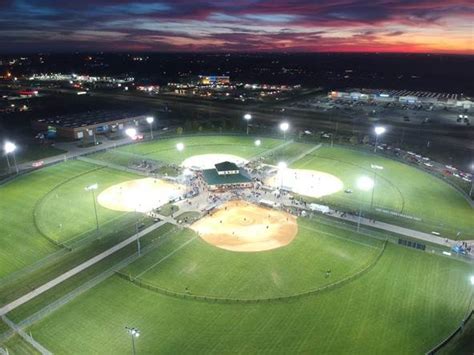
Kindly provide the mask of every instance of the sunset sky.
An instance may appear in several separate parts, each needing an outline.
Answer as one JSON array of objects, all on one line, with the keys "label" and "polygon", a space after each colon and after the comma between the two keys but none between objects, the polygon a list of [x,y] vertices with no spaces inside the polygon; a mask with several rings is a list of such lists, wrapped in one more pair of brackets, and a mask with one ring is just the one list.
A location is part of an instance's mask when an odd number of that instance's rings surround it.
[{"label": "sunset sky", "polygon": [[472,0],[417,1],[403,0],[334,0],[330,1],[308,0],[209,0],[205,1],[191,0],[135,1],[111,0],[0,0],[0,52],[73,51],[242,51],[334,52],[425,52],[474,54],[474,13]]}]

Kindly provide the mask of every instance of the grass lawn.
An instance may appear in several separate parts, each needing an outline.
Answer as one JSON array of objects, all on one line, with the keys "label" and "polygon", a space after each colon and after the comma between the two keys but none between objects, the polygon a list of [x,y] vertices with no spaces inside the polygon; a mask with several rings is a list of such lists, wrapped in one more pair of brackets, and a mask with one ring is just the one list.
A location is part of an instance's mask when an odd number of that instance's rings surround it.
[{"label": "grass lawn", "polygon": [[313,148],[314,148],[315,144],[301,143],[291,143],[275,150],[269,154],[265,156],[264,161],[266,164],[276,165],[280,162],[286,162],[291,161],[297,158],[297,157]]},{"label": "grass lawn", "polygon": [[[41,232],[53,240],[62,243],[66,243],[77,238],[81,238],[96,230],[96,222],[92,197],[92,192],[88,192],[84,190],[86,186],[97,183],[99,188],[94,191],[96,197],[104,190],[113,185],[126,181],[142,178],[136,175],[108,168],[101,168],[73,178],[68,180],[50,191],[42,198],[35,210],[36,225]],[[129,213],[111,210],[96,203],[99,223],[99,228],[110,223],[116,223],[116,220]]]},{"label": "grass lawn", "polygon": [[[377,353],[408,354],[419,354],[428,350],[449,333],[459,322],[466,310],[471,290],[468,279],[473,267],[459,261],[389,244],[379,262],[362,276],[343,286],[314,295],[283,302],[262,302],[255,304],[222,304],[169,297],[141,288],[127,280],[114,276],[31,327],[35,338],[56,354],[76,353],[125,354],[130,351],[130,340],[125,331],[125,325],[140,328],[141,335],[137,342],[137,353],[226,353],[230,352],[253,353],[294,353],[299,352],[369,354]],[[255,269],[248,269],[248,278],[255,279],[261,274]],[[172,257],[176,260],[186,256],[184,247]],[[207,258],[198,262],[204,265],[213,256],[211,252]],[[318,259],[318,254],[308,254],[299,256]],[[244,271],[234,268],[233,274],[244,274]],[[312,271],[301,269],[297,273],[304,274]],[[201,282],[212,284],[213,280],[206,279]],[[174,276],[179,279],[183,276],[177,272]],[[228,274],[229,281],[234,275]]]},{"label": "grass lawn", "polygon": [[[162,139],[147,142],[124,146],[117,149],[122,151],[144,156],[144,159],[148,158],[175,164],[179,164],[187,158],[195,155],[206,154],[232,154],[244,158],[249,159],[279,145],[285,143],[281,140],[269,138],[261,138],[261,144],[258,148],[255,144],[255,137],[235,136],[197,136],[193,137],[182,137]],[[186,147],[181,153],[176,150],[176,143],[183,143]]]},{"label": "grass lawn", "polygon": [[20,177],[13,181],[4,185],[0,185],[0,278],[34,262],[59,249],[55,245],[41,235],[34,222],[34,215],[36,204],[56,186],[70,178],[93,170],[97,166],[77,161],[71,161],[45,168]]},{"label": "grass lawn", "polygon": [[[341,179],[344,184],[344,189],[351,189],[354,193],[348,194],[343,191],[324,197],[321,201],[347,208],[357,211],[362,203],[363,209],[380,219],[429,232],[436,231],[451,239],[456,239],[457,232],[461,231],[460,239],[474,239],[474,211],[460,193],[447,184],[433,176],[402,163],[372,154],[338,147],[322,147],[311,154],[294,163],[291,167],[306,169],[317,170],[333,174]],[[376,184],[375,188],[373,209],[370,210],[371,193],[357,190],[357,178],[364,175],[374,179],[374,172]],[[422,218],[421,222],[376,211],[376,207],[415,217]],[[371,164],[383,166],[383,170],[376,170],[371,168]]]},{"label": "grass lawn", "polygon": [[[15,156],[18,165],[30,161],[34,161],[61,154],[66,152],[65,151],[51,146],[45,145],[30,145],[26,146],[19,146]],[[0,175],[8,173],[8,167],[6,159],[2,157],[0,160]],[[9,161],[12,163],[12,160]]]},{"label": "grass lawn", "polygon": [[[229,251],[214,247],[201,239],[191,230],[186,230],[180,237],[131,264],[122,272],[134,278],[138,278],[146,283],[179,293],[184,293],[187,287],[192,294],[225,298],[254,299],[288,296],[307,291],[332,283],[351,275],[373,262],[381,252],[382,242],[367,237],[353,236],[348,232],[326,226],[321,226],[308,220],[300,220],[298,234],[295,240],[286,247],[260,253],[241,253]],[[167,257],[172,252],[185,244],[176,257]],[[331,276],[326,277],[327,269],[331,269]]]}]

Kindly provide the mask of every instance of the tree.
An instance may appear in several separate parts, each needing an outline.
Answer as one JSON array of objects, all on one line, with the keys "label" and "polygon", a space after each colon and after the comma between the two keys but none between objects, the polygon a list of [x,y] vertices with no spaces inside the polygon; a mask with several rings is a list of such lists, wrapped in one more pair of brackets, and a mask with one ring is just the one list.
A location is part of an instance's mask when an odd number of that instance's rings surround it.
[{"label": "tree", "polygon": [[368,135],[365,135],[363,138],[362,142],[364,143],[362,144],[368,144],[370,139]]},{"label": "tree", "polygon": [[351,136],[350,141],[350,142],[352,145],[356,145],[358,142],[358,137],[354,135],[355,136]]},{"label": "tree", "polygon": [[201,132],[203,131],[203,127],[200,125],[199,124],[198,131]]},{"label": "tree", "polygon": [[176,131],[177,135],[182,135],[183,132],[183,128],[181,127],[177,127]]}]

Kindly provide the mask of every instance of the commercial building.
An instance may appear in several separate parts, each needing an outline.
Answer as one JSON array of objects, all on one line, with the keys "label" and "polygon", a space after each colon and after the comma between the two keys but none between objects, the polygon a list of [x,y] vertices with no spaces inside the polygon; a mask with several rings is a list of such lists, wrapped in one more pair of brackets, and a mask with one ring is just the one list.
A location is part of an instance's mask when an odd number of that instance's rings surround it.
[{"label": "commercial building", "polygon": [[127,112],[119,111],[94,111],[90,112],[57,116],[39,119],[31,123],[34,130],[46,132],[49,138],[53,138],[57,136],[72,139],[84,139],[88,137],[94,137],[98,134],[103,134],[118,133],[130,126],[138,126],[142,123],[146,123],[146,115],[131,111]]},{"label": "commercial building", "polygon": [[218,86],[229,85],[230,83],[230,77],[228,76],[223,76],[209,75],[211,76],[205,75],[199,75],[199,84],[202,85]]},{"label": "commercial building", "polygon": [[429,105],[435,105],[451,107],[457,107],[465,109],[470,109],[474,106],[474,102],[466,98],[462,95],[443,93],[436,93],[424,91],[396,90],[382,90],[360,89],[350,89],[346,91],[332,91],[328,93],[328,97],[334,100],[361,101],[385,103],[395,102],[405,105],[418,105],[422,104]]}]

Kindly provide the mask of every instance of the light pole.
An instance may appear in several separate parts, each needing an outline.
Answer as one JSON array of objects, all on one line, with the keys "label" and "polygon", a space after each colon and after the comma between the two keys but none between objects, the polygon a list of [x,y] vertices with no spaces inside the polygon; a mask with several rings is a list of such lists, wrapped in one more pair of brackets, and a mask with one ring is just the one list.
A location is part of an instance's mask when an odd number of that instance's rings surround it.
[{"label": "light pole", "polygon": [[[357,181],[357,186],[359,190],[366,191],[373,190],[374,185],[374,181],[370,178],[365,176],[361,176]],[[357,226],[357,232],[361,231],[360,230],[360,226],[362,209],[362,200],[361,198],[360,204],[358,221]]]},{"label": "light pole", "polygon": [[16,161],[15,155],[14,153],[16,149],[17,148],[15,144],[9,141],[6,141],[4,145],[4,150],[7,161],[7,163],[9,171],[11,171],[11,167],[10,162],[8,158],[8,154],[10,154],[12,155],[15,168],[17,175],[19,171],[18,168]]},{"label": "light pole", "polygon": [[287,164],[284,162],[279,162],[278,165],[279,172],[278,172],[280,176],[280,190],[282,189],[283,185],[283,176],[284,172],[287,167]]},{"label": "light pole", "polygon": [[262,140],[258,139],[257,140],[256,139],[254,143],[255,145],[255,146],[259,147],[261,145],[261,141]]},{"label": "light pole", "polygon": [[96,183],[85,187],[86,192],[87,191],[91,191],[95,215],[96,223],[96,231],[98,234],[99,230],[99,226],[98,215],[97,211],[95,195],[94,191],[97,190],[98,186],[98,184]]},{"label": "light pole", "polygon": [[249,132],[249,122],[252,118],[252,115],[248,113],[243,116],[243,117],[246,121],[246,133],[248,136]]},{"label": "light pole", "polygon": [[279,127],[281,131],[282,131],[284,136],[284,140],[286,140],[286,132],[289,128],[289,123],[287,122],[284,122],[280,123]]},{"label": "light pole", "polygon": [[374,168],[373,186],[371,196],[371,200],[370,209],[374,208],[373,207],[374,197],[376,183],[376,179],[377,175],[376,174],[376,170],[382,170],[385,168],[382,166],[380,166],[372,164],[371,167],[373,170]]},{"label": "light pole", "polygon": [[130,334],[132,342],[132,354],[135,355],[136,355],[135,340],[136,337],[137,339],[140,335],[140,331],[136,328],[130,327],[125,327],[126,331]]},{"label": "light pole", "polygon": [[151,139],[153,139],[153,127],[154,117],[150,116],[146,117],[146,120],[150,126],[150,129]]},{"label": "light pole", "polygon": [[474,162],[473,165],[472,163],[470,167],[471,169],[471,186],[469,194],[469,195],[471,198],[474,190]]},{"label": "light pole", "polygon": [[183,151],[185,147],[183,143],[177,143],[176,145],[176,149],[180,152],[182,152]]},{"label": "light pole", "polygon": [[376,137],[374,149],[374,153],[376,152],[378,143],[378,137],[386,132],[386,128],[381,126],[376,126],[374,130]]}]

